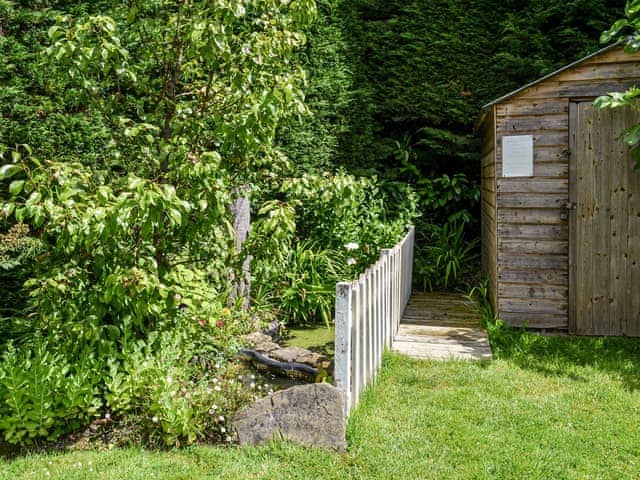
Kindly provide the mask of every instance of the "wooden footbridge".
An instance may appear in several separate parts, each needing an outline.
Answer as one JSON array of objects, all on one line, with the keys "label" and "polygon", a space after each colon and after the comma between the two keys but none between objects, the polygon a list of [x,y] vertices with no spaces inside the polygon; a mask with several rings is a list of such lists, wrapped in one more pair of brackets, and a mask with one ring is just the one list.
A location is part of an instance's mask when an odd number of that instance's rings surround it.
[{"label": "wooden footbridge", "polygon": [[491,360],[492,354],[487,334],[481,327],[481,315],[472,301],[459,294],[413,293],[408,302],[392,346],[392,350],[415,358],[441,360],[453,359],[460,360]]}]

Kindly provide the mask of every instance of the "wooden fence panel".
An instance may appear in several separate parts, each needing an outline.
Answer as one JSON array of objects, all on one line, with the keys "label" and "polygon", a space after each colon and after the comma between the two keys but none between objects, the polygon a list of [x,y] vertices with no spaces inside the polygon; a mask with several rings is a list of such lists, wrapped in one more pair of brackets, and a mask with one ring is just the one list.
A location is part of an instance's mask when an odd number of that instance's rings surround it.
[{"label": "wooden fence panel", "polygon": [[411,294],[415,229],[411,227],[408,234],[393,248],[382,250],[378,261],[371,266],[355,282],[340,282],[336,286],[335,326],[335,362],[334,373],[336,385],[343,393],[345,405],[345,416],[349,416],[350,410],[358,403],[364,389],[374,381],[382,362],[382,358],[385,348],[391,348],[399,327],[401,317]]}]

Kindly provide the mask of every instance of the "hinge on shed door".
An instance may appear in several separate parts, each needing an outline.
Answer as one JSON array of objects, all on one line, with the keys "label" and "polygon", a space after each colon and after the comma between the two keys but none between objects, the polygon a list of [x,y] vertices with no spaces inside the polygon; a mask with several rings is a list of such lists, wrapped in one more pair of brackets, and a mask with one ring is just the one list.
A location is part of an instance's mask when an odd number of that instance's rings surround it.
[{"label": "hinge on shed door", "polygon": [[577,206],[575,202],[568,202],[565,206],[565,210],[562,211],[560,215],[561,220],[567,220],[571,211],[572,210],[576,210]]}]

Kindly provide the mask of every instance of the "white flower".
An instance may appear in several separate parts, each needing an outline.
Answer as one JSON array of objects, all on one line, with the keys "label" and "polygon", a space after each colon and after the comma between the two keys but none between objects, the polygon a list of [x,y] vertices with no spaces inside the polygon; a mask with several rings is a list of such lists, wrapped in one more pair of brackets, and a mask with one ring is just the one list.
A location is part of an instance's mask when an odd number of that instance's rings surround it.
[{"label": "white flower", "polygon": [[151,419],[154,424],[157,424],[159,420],[157,416],[153,416],[152,419]]},{"label": "white flower", "polygon": [[220,422],[224,422],[225,420],[224,416],[220,415],[218,418],[218,419]]},{"label": "white flower", "polygon": [[232,437],[228,435],[226,437],[226,441],[229,442],[231,442],[232,441]]},{"label": "white flower", "polygon": [[359,247],[359,245],[355,242],[351,242],[344,245],[345,249],[350,251],[353,250],[357,250]]},{"label": "white flower", "polygon": [[253,389],[254,389],[256,385],[254,384],[256,383],[252,382],[250,384],[250,388]]},{"label": "white flower", "polygon": [[107,421],[111,419],[111,417],[110,413],[106,412],[104,416],[105,420],[107,420]]},{"label": "white flower", "polygon": [[225,433],[226,432],[226,428],[225,427],[221,427],[220,429],[221,433]]},{"label": "white flower", "polygon": [[217,384],[214,388],[214,390],[219,392],[220,391],[223,389],[218,385]]},{"label": "white flower", "polygon": [[356,264],[356,260],[353,258],[349,258],[347,259],[347,263],[350,267],[351,266],[355,264]]}]

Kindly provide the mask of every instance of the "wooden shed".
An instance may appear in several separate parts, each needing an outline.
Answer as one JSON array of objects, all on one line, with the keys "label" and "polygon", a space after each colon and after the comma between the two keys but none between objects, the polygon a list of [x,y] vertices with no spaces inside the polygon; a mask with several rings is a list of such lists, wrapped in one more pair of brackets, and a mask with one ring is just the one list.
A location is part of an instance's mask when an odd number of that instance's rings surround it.
[{"label": "wooden shed", "polygon": [[510,325],[544,329],[568,330],[572,334],[640,336],[640,172],[633,169],[634,164],[629,149],[619,138],[621,130],[640,121],[639,114],[627,109],[596,110],[591,103],[598,96],[640,85],[640,55],[625,54],[621,46],[610,46],[485,105],[477,126],[482,142],[482,244],[483,270],[489,281],[491,300],[497,315]]}]

